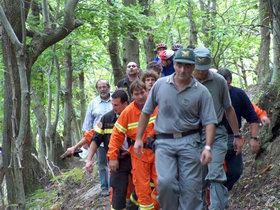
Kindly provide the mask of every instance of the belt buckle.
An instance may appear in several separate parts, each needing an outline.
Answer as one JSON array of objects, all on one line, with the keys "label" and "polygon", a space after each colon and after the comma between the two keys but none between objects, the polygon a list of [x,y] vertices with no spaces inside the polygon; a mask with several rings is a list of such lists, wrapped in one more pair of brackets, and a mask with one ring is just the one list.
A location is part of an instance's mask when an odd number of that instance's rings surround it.
[{"label": "belt buckle", "polygon": [[173,133],[173,138],[181,138],[182,137],[182,133],[180,132],[175,132],[177,133]]}]

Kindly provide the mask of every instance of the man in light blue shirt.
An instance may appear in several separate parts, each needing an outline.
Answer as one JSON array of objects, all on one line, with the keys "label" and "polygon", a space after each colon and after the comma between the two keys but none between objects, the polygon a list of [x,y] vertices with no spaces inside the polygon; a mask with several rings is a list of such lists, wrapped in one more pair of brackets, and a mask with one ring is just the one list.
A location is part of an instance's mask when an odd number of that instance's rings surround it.
[{"label": "man in light blue shirt", "polygon": [[[84,132],[93,129],[99,122],[102,116],[113,109],[112,108],[110,93],[110,86],[108,81],[104,79],[99,79],[96,83],[96,88],[99,94],[98,96],[91,101],[88,107],[85,118],[84,120],[82,129]],[[106,152],[103,145],[101,145],[98,150],[97,152],[97,156],[98,168],[100,178],[102,193],[102,195],[106,196],[109,195],[109,188],[108,169],[107,165]]]}]

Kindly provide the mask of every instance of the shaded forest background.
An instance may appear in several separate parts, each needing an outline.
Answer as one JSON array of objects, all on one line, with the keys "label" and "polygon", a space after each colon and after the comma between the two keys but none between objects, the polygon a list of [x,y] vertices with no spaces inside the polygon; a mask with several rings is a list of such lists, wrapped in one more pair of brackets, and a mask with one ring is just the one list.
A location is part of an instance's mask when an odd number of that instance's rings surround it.
[{"label": "shaded forest background", "polygon": [[280,0],[184,0],[109,0],[105,1],[95,0],[0,0],[1,39],[2,47],[0,60],[1,70],[0,79],[1,83],[0,104],[2,108],[0,112],[0,140],[3,150],[3,165],[0,175],[0,182],[6,186],[6,194],[1,196],[2,205],[24,209],[26,204],[26,197],[45,184],[51,172],[49,162],[53,163],[61,168],[67,168],[67,164],[58,158],[65,149],[81,139],[81,127],[88,102],[95,96],[95,81],[102,77],[108,79],[113,87],[116,82],[125,75],[125,66],[130,61],[136,61],[144,71],[147,63],[155,57],[155,47],[158,42],[165,42],[170,48],[173,43],[180,43],[184,45],[206,46],[211,50],[213,58],[213,67],[217,69],[226,67],[234,72],[234,84],[245,89],[252,85],[256,85],[261,88],[250,97],[271,112],[272,124],[264,133],[269,134],[263,136],[263,151],[269,151],[268,148],[279,135],[280,119],[278,102],[280,71]]}]

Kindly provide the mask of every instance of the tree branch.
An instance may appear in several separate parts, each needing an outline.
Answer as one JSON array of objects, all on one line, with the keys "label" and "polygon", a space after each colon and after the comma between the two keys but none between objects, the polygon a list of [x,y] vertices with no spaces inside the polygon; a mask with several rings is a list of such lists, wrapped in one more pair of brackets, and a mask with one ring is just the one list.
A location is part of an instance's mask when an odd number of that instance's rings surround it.
[{"label": "tree branch", "polygon": [[22,49],[23,45],[19,40],[14,31],[9,21],[8,20],[2,7],[2,5],[0,5],[0,20],[9,37],[9,38],[14,45],[17,49]]},{"label": "tree branch", "polygon": [[75,20],[74,15],[75,9],[79,0],[68,0],[68,1],[65,6],[64,13],[64,21],[63,25],[54,30],[47,34],[41,35],[38,32],[34,37],[32,41],[32,49],[30,50],[29,57],[29,63],[28,61],[29,66],[33,66],[32,65],[37,59],[40,54],[46,49],[50,46],[58,42],[63,39],[68,35],[76,28],[84,24],[80,20]]}]

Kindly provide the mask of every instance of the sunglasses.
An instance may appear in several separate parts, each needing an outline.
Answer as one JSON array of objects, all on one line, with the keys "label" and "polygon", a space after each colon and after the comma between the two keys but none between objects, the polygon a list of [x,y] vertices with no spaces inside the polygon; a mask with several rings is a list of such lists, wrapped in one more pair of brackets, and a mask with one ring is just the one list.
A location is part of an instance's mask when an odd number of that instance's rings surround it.
[{"label": "sunglasses", "polygon": [[138,66],[136,65],[128,65],[127,68],[136,68]]}]

